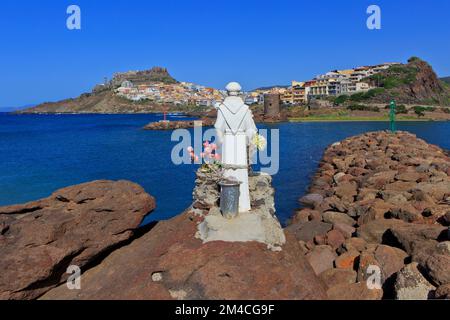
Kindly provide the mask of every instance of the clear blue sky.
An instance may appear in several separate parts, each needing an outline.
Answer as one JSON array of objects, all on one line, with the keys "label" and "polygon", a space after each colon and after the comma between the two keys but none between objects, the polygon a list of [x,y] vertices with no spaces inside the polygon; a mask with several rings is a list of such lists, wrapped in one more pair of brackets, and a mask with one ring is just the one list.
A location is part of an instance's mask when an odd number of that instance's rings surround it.
[{"label": "clear blue sky", "polygon": [[[413,54],[429,61],[440,76],[450,76],[450,0],[370,0],[343,0],[339,1],[313,0],[272,1],[256,0],[131,0],[125,1],[107,0],[1,0],[0,5],[0,71],[0,107],[10,107],[74,97],[89,90],[106,76],[110,77],[114,72],[149,68],[155,65],[166,66],[175,78],[182,81],[191,81],[214,87],[222,87],[230,80],[240,81],[246,89],[275,84],[287,84],[292,80],[305,80],[332,69],[392,61],[404,61]],[[82,31],[69,31],[66,27],[66,8],[72,4],[80,5],[82,12]],[[371,4],[378,4],[382,10],[382,29],[377,32],[366,29],[366,9]]]}]

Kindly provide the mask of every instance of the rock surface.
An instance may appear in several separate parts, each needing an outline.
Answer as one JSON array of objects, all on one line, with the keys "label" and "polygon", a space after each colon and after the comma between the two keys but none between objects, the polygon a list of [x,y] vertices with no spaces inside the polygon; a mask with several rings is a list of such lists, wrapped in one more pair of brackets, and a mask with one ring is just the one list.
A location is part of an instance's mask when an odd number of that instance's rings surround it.
[{"label": "rock surface", "polygon": [[168,221],[158,223],[151,231],[127,246],[113,253],[98,266],[84,273],[82,279],[82,289],[78,291],[69,291],[65,286],[61,286],[45,294],[42,299],[217,299],[221,300],[236,299],[326,299],[325,286],[315,275],[313,270],[301,252],[300,244],[292,237],[288,237],[282,251],[276,252],[267,249],[265,244],[254,242],[229,242],[217,241],[204,244],[194,237],[198,224],[202,218],[192,211],[188,211],[183,214]]},{"label": "rock surface", "polygon": [[82,268],[93,262],[102,255],[122,244],[133,236],[133,230],[138,227],[145,216],[155,208],[155,200],[137,185],[126,181],[96,181],[59,190],[48,198],[22,205],[0,207],[0,223],[2,230],[0,234],[0,299],[34,299],[64,281],[66,276],[66,270],[69,265],[75,265]]},{"label": "rock surface", "polygon": [[[326,150],[307,195],[298,200],[307,208],[299,209],[286,231],[304,243],[303,251],[315,269],[321,272],[323,279],[332,284],[328,291],[329,299],[357,299],[358,293],[362,297],[377,299],[380,293],[385,298],[407,299],[411,298],[424,299],[433,298],[434,287],[441,288],[439,294],[445,297],[450,273],[449,219],[450,213],[450,159],[447,152],[422,140],[407,132],[372,132],[349,138],[334,144]],[[364,288],[364,283],[378,270],[381,289],[377,294]],[[351,283],[337,284],[331,280],[342,274],[343,281],[353,279],[336,270],[343,270],[357,273],[357,278]],[[329,258],[319,249],[325,247],[333,248]],[[335,254],[333,267],[328,263]]]}]

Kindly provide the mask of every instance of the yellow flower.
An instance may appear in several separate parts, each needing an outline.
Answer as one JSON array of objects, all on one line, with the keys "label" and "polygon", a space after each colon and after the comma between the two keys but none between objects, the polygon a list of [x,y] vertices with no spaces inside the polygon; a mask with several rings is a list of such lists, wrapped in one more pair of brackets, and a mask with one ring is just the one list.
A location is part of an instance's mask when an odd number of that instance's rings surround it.
[{"label": "yellow flower", "polygon": [[252,140],[252,144],[260,151],[266,150],[265,149],[267,145],[267,142],[264,136],[257,134],[255,134]]}]

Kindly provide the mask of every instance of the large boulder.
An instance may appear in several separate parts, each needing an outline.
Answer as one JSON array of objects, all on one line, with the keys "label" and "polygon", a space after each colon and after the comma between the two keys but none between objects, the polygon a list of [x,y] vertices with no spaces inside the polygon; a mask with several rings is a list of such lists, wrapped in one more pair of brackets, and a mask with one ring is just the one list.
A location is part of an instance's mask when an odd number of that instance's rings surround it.
[{"label": "large boulder", "polygon": [[216,299],[220,300],[229,299],[326,299],[326,287],[316,275],[302,253],[299,243],[293,236],[288,236],[282,251],[276,252],[267,249],[265,244],[254,242],[226,242],[220,241],[204,243],[194,236],[201,218],[192,211],[188,211],[170,220],[158,223],[152,230],[130,244],[112,253],[99,265],[83,274],[81,290],[71,291],[64,285],[52,290],[41,298],[46,299]]},{"label": "large boulder", "polygon": [[298,240],[307,242],[313,240],[317,236],[322,236],[326,235],[328,231],[332,230],[332,224],[326,223],[316,220],[294,224],[286,228],[287,232],[295,235]]},{"label": "large boulder", "polygon": [[125,181],[96,181],[59,190],[48,198],[22,205],[9,206],[0,208],[0,223],[2,230],[0,236],[0,299],[31,299],[36,298],[65,280],[67,266],[74,265],[83,268],[104,254],[129,240],[133,235],[133,230],[139,226],[145,216],[155,208],[155,200],[138,185]]},{"label": "large boulder", "polygon": [[433,296],[433,292],[436,288],[429,283],[423,276],[419,271],[417,263],[412,263],[404,267],[399,273],[398,272],[396,283],[395,282],[396,299],[401,300],[427,300]]}]

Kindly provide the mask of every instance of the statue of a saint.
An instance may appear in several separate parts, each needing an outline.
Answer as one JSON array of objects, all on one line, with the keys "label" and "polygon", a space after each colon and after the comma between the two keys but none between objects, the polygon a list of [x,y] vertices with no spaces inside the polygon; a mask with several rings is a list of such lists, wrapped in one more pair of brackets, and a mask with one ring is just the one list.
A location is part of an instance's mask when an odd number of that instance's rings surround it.
[{"label": "statue of a saint", "polygon": [[241,183],[240,187],[239,212],[246,212],[251,209],[248,179],[248,156],[247,148],[257,131],[252,112],[239,95],[241,88],[240,84],[231,81],[227,86],[228,97],[221,103],[215,104],[218,111],[217,120],[215,124],[215,128],[217,132],[218,142],[222,147],[222,163],[225,169],[224,177],[237,180]]}]

